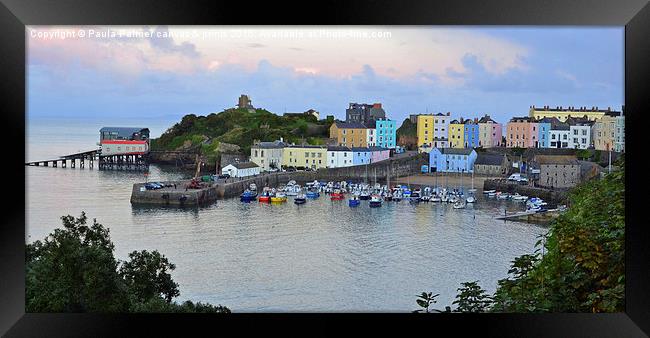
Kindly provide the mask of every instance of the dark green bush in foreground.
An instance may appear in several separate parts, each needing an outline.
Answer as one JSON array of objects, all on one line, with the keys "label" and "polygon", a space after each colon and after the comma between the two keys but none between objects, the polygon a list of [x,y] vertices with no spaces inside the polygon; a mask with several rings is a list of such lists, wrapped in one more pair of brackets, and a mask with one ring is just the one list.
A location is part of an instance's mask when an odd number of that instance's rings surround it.
[{"label": "dark green bush in foreground", "polygon": [[87,225],[87,216],[83,212],[79,218],[68,215],[61,218],[63,222],[63,228],[57,229],[42,241],[36,241],[26,246],[26,312],[179,312],[230,313],[229,309],[225,307],[187,301],[179,305],[171,300],[180,295],[177,284],[173,281],[169,273],[176,267],[157,251],[135,251],[129,254],[129,260],[123,262],[116,260],[113,254],[114,246],[109,236],[109,230],[94,220],[92,225]]}]

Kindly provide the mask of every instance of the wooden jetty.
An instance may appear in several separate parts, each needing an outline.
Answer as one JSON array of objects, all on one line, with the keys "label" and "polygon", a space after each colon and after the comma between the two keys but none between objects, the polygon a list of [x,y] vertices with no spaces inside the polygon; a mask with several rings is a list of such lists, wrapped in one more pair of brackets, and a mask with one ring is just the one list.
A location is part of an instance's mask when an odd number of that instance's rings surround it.
[{"label": "wooden jetty", "polygon": [[76,168],[78,162],[79,168],[83,168],[87,167],[93,169],[96,163],[99,170],[118,170],[141,171],[148,171],[149,167],[149,159],[147,154],[124,154],[104,156],[101,155],[101,149],[94,149],[92,150],[62,156],[56,159],[27,162],[24,164],[27,166],[37,166],[71,168]]}]

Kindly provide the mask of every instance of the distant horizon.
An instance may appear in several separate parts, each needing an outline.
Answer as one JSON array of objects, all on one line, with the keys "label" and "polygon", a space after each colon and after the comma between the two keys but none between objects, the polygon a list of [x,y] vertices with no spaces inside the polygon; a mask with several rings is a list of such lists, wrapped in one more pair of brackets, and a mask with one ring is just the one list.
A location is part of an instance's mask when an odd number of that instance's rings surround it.
[{"label": "distant horizon", "polygon": [[512,27],[314,27],[261,27],[251,28],[195,27],[28,26],[27,31],[27,119],[66,118],[117,119],[179,119],[186,114],[207,115],[235,107],[239,95],[246,94],[252,99],[252,105],[279,115],[289,112],[319,111],[322,119],[329,114],[343,121],[349,103],[381,103],[389,118],[401,123],[412,114],[451,112],[454,117],[473,118],[487,114],[500,123],[506,123],[512,116],[526,116],[530,106],[595,106],[620,111],[624,101],[624,27]]}]

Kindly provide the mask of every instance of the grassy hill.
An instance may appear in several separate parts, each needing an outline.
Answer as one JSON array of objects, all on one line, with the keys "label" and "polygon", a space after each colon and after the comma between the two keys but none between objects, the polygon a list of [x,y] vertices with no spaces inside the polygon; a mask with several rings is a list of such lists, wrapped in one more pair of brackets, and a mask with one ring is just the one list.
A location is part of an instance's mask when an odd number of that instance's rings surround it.
[{"label": "grassy hill", "polygon": [[211,159],[218,158],[219,154],[237,152],[245,154],[249,154],[254,140],[267,141],[273,141],[282,137],[286,142],[317,144],[324,144],[323,139],[329,137],[329,128],[334,119],[318,120],[312,115],[300,115],[280,116],[263,109],[256,109],[252,111],[245,109],[228,109],[218,113],[212,113],[206,116],[199,116],[192,114],[184,116],[181,121],[170,128],[158,138],[151,140],[151,150],[172,150],[195,149],[200,147],[201,153]]},{"label": "grassy hill", "polygon": [[413,150],[417,148],[417,124],[411,122],[409,118],[406,118],[403,122],[401,126],[397,130],[397,139],[399,144],[405,147],[410,150]]}]

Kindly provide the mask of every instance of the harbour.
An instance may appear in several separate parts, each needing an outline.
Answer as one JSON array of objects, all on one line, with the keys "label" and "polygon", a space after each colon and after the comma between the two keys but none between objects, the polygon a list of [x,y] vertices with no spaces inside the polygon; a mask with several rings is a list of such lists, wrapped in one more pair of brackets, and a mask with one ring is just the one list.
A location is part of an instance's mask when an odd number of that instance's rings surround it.
[{"label": "harbour", "polygon": [[[512,258],[533,251],[537,235],[546,232],[546,228],[518,222],[495,221],[495,216],[520,210],[521,206],[509,201],[485,200],[480,195],[477,205],[456,211],[450,204],[435,203],[412,205],[406,202],[386,203],[380,208],[370,208],[366,200],[357,209],[348,207],[347,200],[332,201],[325,196],[309,200],[303,206],[292,203],[243,203],[237,198],[226,198],[204,207],[192,208],[133,206],[129,203],[132,184],[144,180],[141,173],[81,170],[54,170],[42,167],[27,167],[28,214],[26,233],[28,241],[42,238],[60,225],[59,217],[66,214],[78,215],[82,210],[109,228],[116,247],[116,257],[123,260],[131,250],[160,250],[178,267],[172,274],[182,293],[181,298],[227,304],[235,311],[409,311],[413,309],[412,295],[424,289],[439,289],[442,302],[451,303],[461,280],[480,280],[486,289],[494,290],[498,279],[505,278]],[[188,177],[152,164],[148,181],[177,181]],[[359,290],[367,290],[369,294],[361,295]],[[67,191],[63,196],[55,191]]]}]

